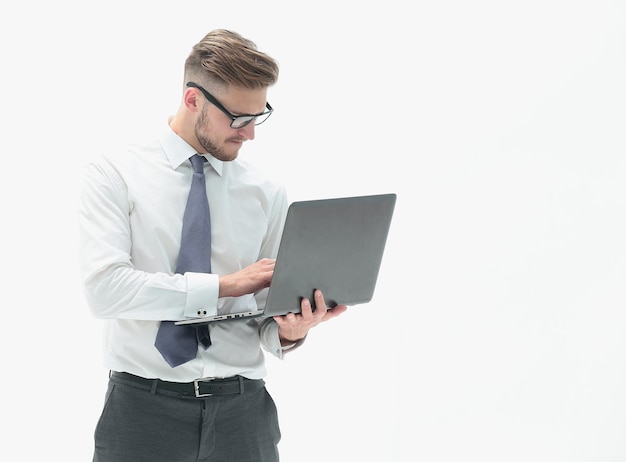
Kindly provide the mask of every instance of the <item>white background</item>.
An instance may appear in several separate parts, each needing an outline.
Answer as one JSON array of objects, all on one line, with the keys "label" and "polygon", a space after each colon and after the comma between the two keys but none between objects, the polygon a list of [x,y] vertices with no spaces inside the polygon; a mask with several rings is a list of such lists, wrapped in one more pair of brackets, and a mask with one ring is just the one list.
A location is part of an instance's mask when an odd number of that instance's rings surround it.
[{"label": "white background", "polygon": [[242,33],[279,61],[282,75],[268,98],[277,111],[241,151],[286,185],[291,200],[396,191],[398,201],[374,300],[313,331],[304,347],[281,362],[268,357],[268,386],[279,407],[283,436],[281,455],[284,461],[565,462],[626,461],[626,32],[626,5],[618,0],[441,1],[195,2],[45,2],[41,0],[3,7],[0,13],[2,130],[2,236],[4,312],[2,390],[3,460],[91,461],[94,427],[102,406],[108,373],[101,364],[100,324],[84,304],[77,269],[77,191],[82,165],[94,156],[159,130],[179,105],[183,62],[192,45],[213,28],[230,28]]}]

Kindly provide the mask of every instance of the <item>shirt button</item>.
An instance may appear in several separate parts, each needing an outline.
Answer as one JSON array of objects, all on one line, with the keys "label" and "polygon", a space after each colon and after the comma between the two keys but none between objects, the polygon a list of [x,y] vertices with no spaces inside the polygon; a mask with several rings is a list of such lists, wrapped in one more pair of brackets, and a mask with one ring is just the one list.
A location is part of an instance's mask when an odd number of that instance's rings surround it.
[{"label": "shirt button", "polygon": [[207,313],[206,310],[198,310],[197,312],[198,316],[206,316]]}]

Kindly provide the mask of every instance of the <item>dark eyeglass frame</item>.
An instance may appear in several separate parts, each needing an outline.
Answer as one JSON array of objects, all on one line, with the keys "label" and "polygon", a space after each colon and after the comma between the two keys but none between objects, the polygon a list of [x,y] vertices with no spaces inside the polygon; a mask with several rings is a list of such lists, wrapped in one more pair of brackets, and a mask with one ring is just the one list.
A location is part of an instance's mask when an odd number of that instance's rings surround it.
[{"label": "dark eyeglass frame", "polygon": [[[213,96],[201,86],[191,81],[186,83],[186,87],[196,88],[201,91],[205,98],[227,116],[231,119],[230,127],[236,129],[240,129],[246,126],[251,122],[254,121],[255,125],[259,125],[266,121],[272,113],[273,109],[267,101],[266,106],[267,111],[255,115],[247,114],[236,116],[232,114]],[[259,120],[262,116],[263,118]]]}]

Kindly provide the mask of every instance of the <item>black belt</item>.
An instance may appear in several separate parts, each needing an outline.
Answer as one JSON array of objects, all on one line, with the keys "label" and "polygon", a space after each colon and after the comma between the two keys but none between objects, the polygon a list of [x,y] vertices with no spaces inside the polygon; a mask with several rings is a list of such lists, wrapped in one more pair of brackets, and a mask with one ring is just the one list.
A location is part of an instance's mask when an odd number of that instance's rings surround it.
[{"label": "black belt", "polygon": [[239,376],[221,379],[215,378],[205,378],[197,379],[192,382],[171,382],[158,379],[148,379],[124,372],[119,372],[111,371],[110,376],[113,379],[125,382],[139,388],[151,391],[153,393],[158,393],[182,397],[203,398],[209,397],[215,395],[222,395],[241,394],[258,390],[262,388],[265,384],[264,380],[260,379],[254,380]]}]

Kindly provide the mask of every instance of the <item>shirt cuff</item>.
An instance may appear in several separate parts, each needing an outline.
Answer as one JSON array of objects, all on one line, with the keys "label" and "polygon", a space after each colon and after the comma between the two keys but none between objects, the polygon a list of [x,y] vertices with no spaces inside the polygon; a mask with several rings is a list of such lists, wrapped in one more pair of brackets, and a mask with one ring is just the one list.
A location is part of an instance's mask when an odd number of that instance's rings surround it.
[{"label": "shirt cuff", "polygon": [[281,344],[281,349],[283,354],[289,351],[291,351],[301,346],[304,342],[306,338],[306,336],[303,338],[298,340],[293,343],[286,345],[282,346]]},{"label": "shirt cuff", "polygon": [[193,318],[217,315],[217,303],[219,292],[219,275],[213,274],[187,272],[185,275],[187,286],[187,296],[184,313],[184,317]]}]

